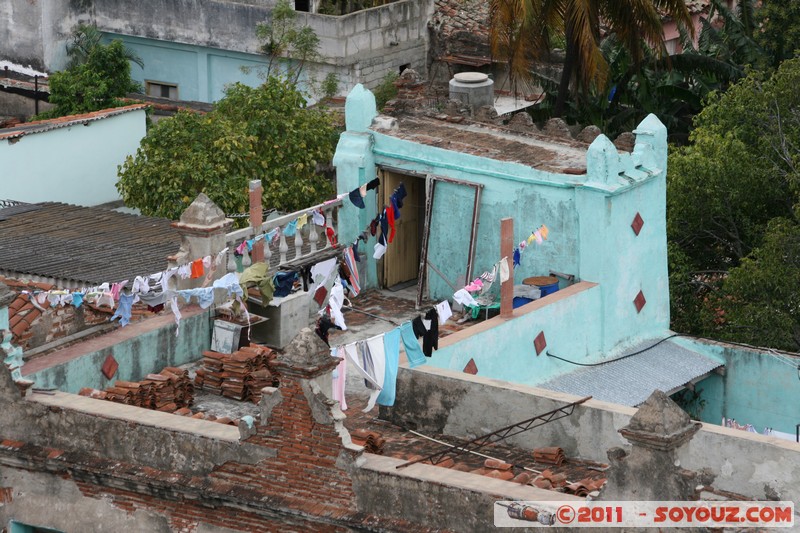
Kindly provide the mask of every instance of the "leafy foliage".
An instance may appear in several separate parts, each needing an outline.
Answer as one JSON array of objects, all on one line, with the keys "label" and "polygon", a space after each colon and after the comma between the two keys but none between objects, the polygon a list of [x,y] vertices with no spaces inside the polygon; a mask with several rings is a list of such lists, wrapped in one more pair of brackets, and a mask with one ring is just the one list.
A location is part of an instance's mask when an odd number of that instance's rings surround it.
[{"label": "leafy foliage", "polygon": [[376,100],[377,109],[382,110],[386,103],[396,97],[398,93],[398,88],[393,84],[398,78],[398,74],[394,72],[389,72],[384,78],[379,86],[375,88],[373,92]]},{"label": "leafy foliage", "polygon": [[682,331],[719,336],[725,339],[791,349],[798,349],[798,310],[796,297],[800,275],[797,239],[800,234],[797,225],[800,208],[800,97],[796,89],[800,81],[800,59],[785,61],[771,77],[759,72],[752,72],[724,94],[714,94],[705,109],[697,117],[691,145],[670,153],[668,184],[668,223],[674,328]]},{"label": "leafy foliage", "polygon": [[90,49],[84,62],[75,65],[63,71],[54,73],[49,79],[50,96],[49,101],[56,106],[53,110],[40,114],[38,118],[49,118],[89,112],[124,105],[119,99],[128,93],[140,91],[140,86],[132,80],[130,73],[131,68],[125,48],[121,41],[116,40],[107,45],[98,44]]},{"label": "leafy foliage", "polygon": [[265,78],[283,76],[293,83],[297,83],[306,64],[319,58],[320,39],[310,26],[299,26],[297,20],[297,14],[288,0],[279,0],[271,12],[271,21],[266,23],[259,23],[256,28],[256,35],[262,43],[261,52],[270,58],[266,70],[263,74]]},{"label": "leafy foliage", "polygon": [[248,181],[261,178],[264,189],[263,199],[265,207],[291,211],[322,201],[332,193],[332,183],[318,170],[331,160],[335,143],[335,132],[324,110],[308,108],[302,95],[292,82],[272,76],[256,89],[238,83],[228,88],[225,96],[207,116],[182,111],[172,118],[161,120],[151,129],[134,156],[129,156],[119,170],[118,189],[126,205],[138,208],[145,214],[177,219],[199,192],[204,192],[227,213],[246,213],[248,206]]},{"label": "leafy foliage", "polygon": [[782,61],[795,57],[800,49],[800,3],[794,1],[762,0],[761,6],[755,13],[756,28],[754,32],[754,39],[759,44],[769,57],[772,66],[777,67]]}]

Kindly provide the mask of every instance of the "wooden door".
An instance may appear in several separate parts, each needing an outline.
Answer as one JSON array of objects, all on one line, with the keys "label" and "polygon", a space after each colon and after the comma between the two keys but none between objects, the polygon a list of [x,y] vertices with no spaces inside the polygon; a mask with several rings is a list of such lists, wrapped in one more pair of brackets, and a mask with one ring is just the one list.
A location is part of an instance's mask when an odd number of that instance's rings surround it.
[{"label": "wooden door", "polygon": [[424,197],[424,179],[414,176],[404,175],[390,171],[384,169],[382,183],[382,195],[383,205],[390,206],[390,197],[396,188],[403,183],[407,192],[401,211],[401,218],[395,222],[396,231],[394,240],[388,247],[383,259],[383,283],[385,287],[391,287],[395,285],[416,279],[418,275],[420,251],[420,242],[419,238],[422,222],[420,218],[420,210]]}]

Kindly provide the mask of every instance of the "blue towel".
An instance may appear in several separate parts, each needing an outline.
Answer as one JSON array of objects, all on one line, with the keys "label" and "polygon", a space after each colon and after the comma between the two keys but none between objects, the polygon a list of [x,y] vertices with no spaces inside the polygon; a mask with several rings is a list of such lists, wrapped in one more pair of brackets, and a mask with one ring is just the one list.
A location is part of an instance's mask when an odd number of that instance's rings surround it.
[{"label": "blue towel", "polygon": [[399,358],[399,347],[401,335],[400,329],[398,328],[384,334],[385,364],[385,374],[383,387],[377,399],[378,405],[387,406],[393,406],[395,402],[396,390],[396,380],[398,372]]},{"label": "blue towel", "polygon": [[407,322],[400,326],[399,331],[400,331],[409,365],[412,368],[425,363],[426,359],[422,351],[422,349],[413,330],[412,324],[411,322]]},{"label": "blue towel", "polygon": [[120,319],[120,325],[123,327],[129,324],[132,313],[132,303],[134,298],[133,294],[120,293],[118,306],[114,314],[110,319],[111,322],[118,318]]}]

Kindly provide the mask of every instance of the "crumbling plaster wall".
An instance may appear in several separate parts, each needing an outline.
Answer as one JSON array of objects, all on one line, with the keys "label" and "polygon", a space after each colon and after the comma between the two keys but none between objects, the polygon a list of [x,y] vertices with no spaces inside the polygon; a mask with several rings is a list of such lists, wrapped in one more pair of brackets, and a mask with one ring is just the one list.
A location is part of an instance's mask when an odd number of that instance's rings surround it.
[{"label": "crumbling plaster wall", "polygon": [[[546,412],[578,399],[573,396],[461,373],[424,366],[415,369],[399,368],[397,384],[397,400],[393,408],[382,408],[381,416],[399,425],[431,434],[438,433],[467,437],[475,437]],[[761,436],[705,423],[689,444],[680,449],[678,456],[684,468],[697,471],[707,467],[715,476],[714,487],[758,499],[777,499],[800,502],[800,489],[795,481],[800,478],[800,445],[771,437]],[[613,447],[630,447],[617,431],[629,423],[635,409],[591,400],[577,408],[574,414],[511,438],[508,443],[526,449],[550,446],[561,446],[567,455],[607,462],[606,451]]]},{"label": "crumbling plaster wall", "polygon": [[[49,528],[66,532],[102,533],[112,531],[147,531],[153,533],[171,532],[166,517],[144,510],[129,512],[112,505],[108,499],[97,499],[84,496],[74,481],[43,473],[20,470],[0,466],[0,491],[7,488],[8,496],[0,500],[0,526],[4,526],[14,519],[23,520],[30,525]],[[87,524],[87,517],[92,517],[93,525]]]}]

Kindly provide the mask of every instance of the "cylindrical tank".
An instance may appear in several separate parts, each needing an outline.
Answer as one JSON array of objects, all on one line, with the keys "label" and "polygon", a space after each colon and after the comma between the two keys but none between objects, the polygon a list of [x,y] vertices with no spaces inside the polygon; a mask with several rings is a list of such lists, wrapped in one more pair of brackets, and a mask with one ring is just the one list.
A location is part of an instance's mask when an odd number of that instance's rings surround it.
[{"label": "cylindrical tank", "polygon": [[464,72],[453,75],[455,76],[449,81],[449,96],[451,99],[458,100],[470,106],[473,112],[479,108],[486,105],[492,106],[494,97],[493,88],[493,81],[486,74],[478,72]]}]

